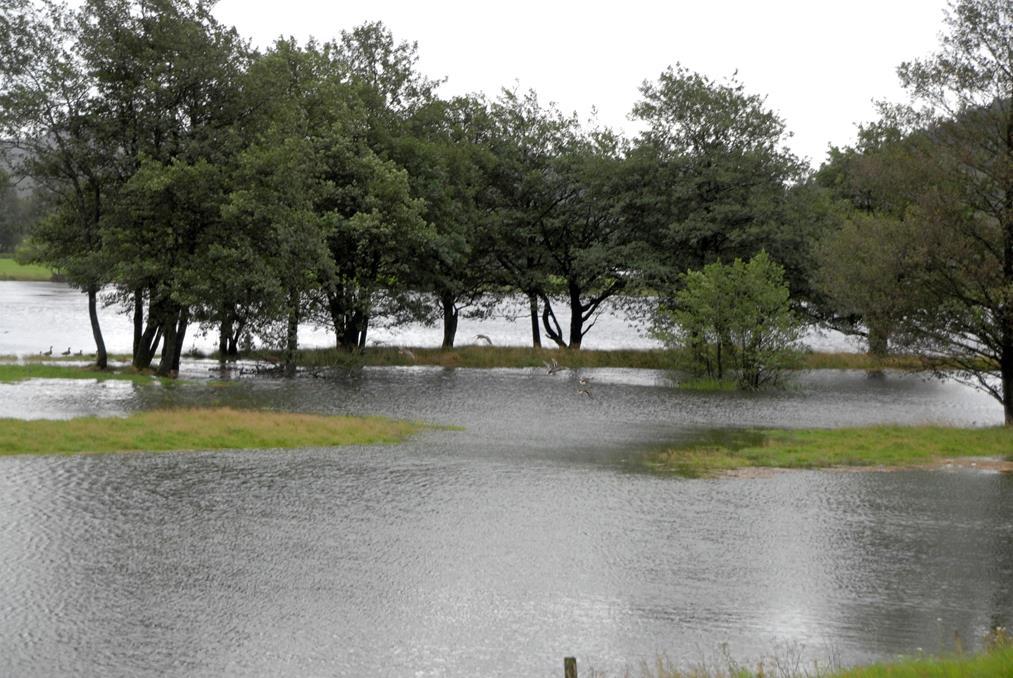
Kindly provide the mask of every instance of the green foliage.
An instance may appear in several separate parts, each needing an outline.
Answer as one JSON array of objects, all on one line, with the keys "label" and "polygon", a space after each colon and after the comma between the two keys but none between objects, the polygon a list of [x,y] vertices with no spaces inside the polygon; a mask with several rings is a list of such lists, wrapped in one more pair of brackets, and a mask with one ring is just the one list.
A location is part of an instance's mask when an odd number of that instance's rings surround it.
[{"label": "green foliage", "polygon": [[639,176],[628,199],[633,218],[652,235],[656,254],[666,253],[658,263],[654,288],[668,295],[678,286],[679,274],[689,268],[698,268],[710,262],[747,258],[764,249],[785,266],[790,286],[799,295],[808,291],[807,277],[809,249],[806,245],[824,223],[812,213],[818,202],[806,192],[793,190],[805,184],[806,166],[785,148],[789,134],[779,116],[767,108],[762,96],[748,93],[736,78],[720,83],[678,66],[665,70],[656,81],[641,85],[642,100],[634,107],[633,115],[647,125],[633,154]]},{"label": "green foliage", "polygon": [[676,294],[674,306],[661,305],[656,316],[656,333],[668,346],[682,349],[688,358],[687,367],[695,374],[720,381],[732,375],[740,387],[754,389],[776,382],[783,370],[798,365],[803,324],[792,310],[782,268],[762,252],[747,262],[737,259],[730,265],[716,263],[708,265],[701,270],[687,272],[684,277],[684,287]]}]

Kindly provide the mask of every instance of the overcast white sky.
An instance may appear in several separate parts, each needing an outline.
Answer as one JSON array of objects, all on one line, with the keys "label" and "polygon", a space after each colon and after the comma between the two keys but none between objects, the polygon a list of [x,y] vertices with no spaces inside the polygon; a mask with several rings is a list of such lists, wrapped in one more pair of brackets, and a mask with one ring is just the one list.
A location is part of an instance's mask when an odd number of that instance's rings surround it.
[{"label": "overcast white sky", "polygon": [[602,123],[631,132],[635,127],[626,119],[644,79],[655,79],[666,66],[677,62],[718,80],[737,70],[747,90],[767,96],[768,105],[780,113],[793,133],[792,150],[819,165],[829,144],[846,144],[854,139],[855,123],[875,118],[873,99],[902,99],[894,68],[902,61],[926,55],[936,49],[946,0],[702,0],[595,2],[517,0],[497,3],[457,0],[377,0],[351,3],[340,0],[221,0],[215,14],[259,46],[267,46],[279,35],[326,40],[365,21],[382,20],[399,40],[418,41],[422,70],[431,77],[447,77],[444,95],[481,91],[494,97],[502,86],[518,85],[585,117],[596,106]]}]

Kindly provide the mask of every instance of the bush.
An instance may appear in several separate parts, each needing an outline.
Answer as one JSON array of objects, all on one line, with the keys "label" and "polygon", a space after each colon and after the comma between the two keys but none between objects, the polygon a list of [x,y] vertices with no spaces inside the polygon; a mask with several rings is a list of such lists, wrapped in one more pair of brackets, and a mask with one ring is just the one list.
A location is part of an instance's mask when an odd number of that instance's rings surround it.
[{"label": "bush", "polygon": [[675,296],[673,303],[660,305],[655,318],[655,334],[671,348],[679,349],[686,358],[686,367],[696,375],[720,381],[733,378],[740,388],[756,389],[776,382],[784,370],[798,365],[802,349],[800,341],[805,324],[792,312],[783,268],[770,259],[763,251],[747,262],[737,259],[730,265],[715,263],[684,275],[684,286]]}]

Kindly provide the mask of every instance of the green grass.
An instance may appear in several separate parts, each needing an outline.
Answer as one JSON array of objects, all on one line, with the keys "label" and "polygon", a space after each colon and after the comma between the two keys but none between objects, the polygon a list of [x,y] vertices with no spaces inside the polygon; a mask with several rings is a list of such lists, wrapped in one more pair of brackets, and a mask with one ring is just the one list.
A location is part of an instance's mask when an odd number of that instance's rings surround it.
[{"label": "green grass", "polygon": [[1013,675],[1013,645],[985,653],[971,656],[957,656],[942,658],[925,658],[909,659],[894,663],[884,663],[844,670],[834,674],[832,678],[954,678],[958,677],[977,678],[1008,678]]},{"label": "green grass", "polygon": [[710,476],[735,469],[763,467],[782,468],[816,468],[838,466],[908,466],[929,464],[945,458],[973,456],[1013,458],[1013,427],[963,429],[934,426],[877,426],[859,428],[745,431],[728,434],[682,447],[667,449],[648,455],[645,462],[652,469],[691,477]]},{"label": "green grass", "polygon": [[35,265],[23,265],[18,263],[11,257],[0,256],[0,281],[20,281],[43,282],[51,281],[55,279],[53,271],[47,267]]},{"label": "green grass", "polygon": [[[653,665],[644,664],[636,675],[642,678],[897,678],[1008,678],[1013,675],[1013,646],[1009,632],[1000,627],[992,630],[986,637],[983,652],[976,654],[963,654],[958,641],[956,653],[936,657],[930,656],[904,657],[891,661],[843,669],[836,666],[837,662],[833,660],[811,663],[804,661],[798,653],[788,650],[749,664],[743,664],[722,652],[719,659],[690,669],[675,668],[667,658],[660,656]],[[604,674],[592,670],[590,675],[605,678]],[[630,678],[634,675],[628,669],[623,676]]]},{"label": "green grass", "polygon": [[203,450],[316,447],[397,442],[428,426],[423,424],[377,417],[346,417],[217,408],[159,410],[137,413],[125,418],[80,418],[68,420],[34,420],[0,419],[0,455],[97,453],[139,451]]},{"label": "green grass", "polygon": [[[582,350],[578,351],[550,348],[483,346],[466,345],[454,349],[424,348],[410,347],[411,356],[392,346],[372,346],[363,353],[351,353],[334,349],[306,349],[298,351],[296,359],[298,365],[310,368],[321,368],[339,366],[402,366],[419,365],[476,368],[511,368],[542,367],[544,362],[554,359],[562,366],[570,368],[587,368],[606,367],[660,369],[673,369],[685,362],[677,351],[662,349]],[[922,370],[932,368],[930,364],[917,356],[897,355],[882,357],[850,353],[807,353],[802,356],[801,369],[854,369],[877,370],[883,369]],[[282,355],[278,351],[260,350],[242,355],[246,358],[279,361]],[[714,390],[703,385],[703,390]]]},{"label": "green grass", "polygon": [[100,370],[94,367],[82,367],[31,363],[23,364],[0,364],[0,383],[10,383],[23,381],[31,379],[91,379],[100,381],[109,380],[126,380],[138,383],[152,383],[159,380],[154,376],[129,369],[112,369]]},{"label": "green grass", "polygon": [[[490,368],[508,367],[512,368],[543,367],[544,362],[556,359],[560,365],[569,368],[622,367],[664,369],[674,365],[673,355],[670,351],[656,350],[589,350],[575,351],[552,349],[536,349],[524,347],[500,347],[468,346],[447,350],[432,348],[410,348],[411,355],[403,354],[398,347],[379,346],[370,348],[364,353],[350,353],[333,349],[310,349],[298,351],[296,359],[298,365],[311,368],[339,366],[400,366],[423,365],[447,367]],[[276,361],[281,358],[278,351],[257,351],[243,356],[247,358]]]}]

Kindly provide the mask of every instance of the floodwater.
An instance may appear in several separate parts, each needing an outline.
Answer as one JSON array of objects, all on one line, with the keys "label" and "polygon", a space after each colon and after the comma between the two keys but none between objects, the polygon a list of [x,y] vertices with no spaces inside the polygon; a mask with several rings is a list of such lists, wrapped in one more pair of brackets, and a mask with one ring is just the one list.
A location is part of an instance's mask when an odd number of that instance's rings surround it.
[{"label": "floodwater", "polygon": [[150,407],[211,404],[331,413],[373,413],[453,425],[461,429],[429,431],[399,445],[271,451],[0,458],[0,676],[559,676],[563,656],[577,655],[580,666],[616,673],[665,653],[675,664],[691,665],[713,657],[721,645],[743,662],[776,651],[850,663],[950,648],[955,630],[972,647],[992,625],[1013,622],[1013,476],[970,469],[876,473],[794,472],[759,478],[689,480],[645,474],[635,462],[646,451],[716,429],[756,426],[837,426],[883,422],[989,425],[1001,423],[1001,410],[990,398],[960,385],[896,373],[821,372],[804,375],[783,391],[761,395],[681,392],[662,371],[591,369],[593,399],[577,395],[577,373],[518,369],[368,368],[293,379],[212,377],[210,361],[186,364],[186,380],[168,387],[115,382],[33,381],[0,387],[0,416],[49,417],[115,415]]},{"label": "floodwater", "polygon": [[[0,282],[0,355],[38,354],[52,347],[55,355],[64,351],[94,353],[94,344],[88,319],[86,296],[63,283]],[[496,345],[513,346],[531,345],[530,325],[526,300],[516,299],[497,308],[492,317],[479,320],[461,317],[456,341],[460,345],[477,343],[475,335],[486,334]],[[659,342],[646,334],[619,308],[607,307],[584,339],[584,347],[592,349],[646,349],[660,347]],[[437,347],[442,342],[442,327],[415,323],[393,327],[385,326],[381,318],[368,332],[369,341],[408,346]],[[116,305],[100,307],[99,316],[107,348],[112,353],[130,353],[133,331],[129,317]],[[832,332],[811,332],[806,343],[818,350],[856,350],[857,341]],[[308,324],[300,325],[300,345],[306,347],[334,347],[334,333]],[[203,335],[198,328],[190,327],[184,349],[209,353],[217,349],[217,331]]]}]

